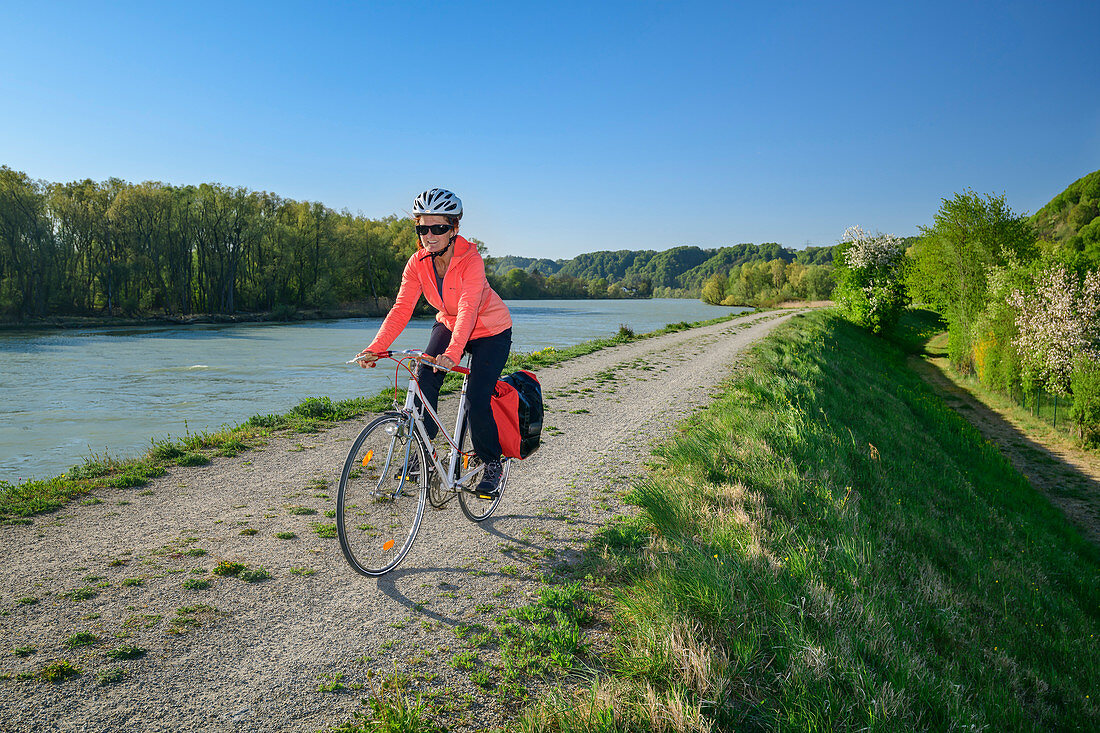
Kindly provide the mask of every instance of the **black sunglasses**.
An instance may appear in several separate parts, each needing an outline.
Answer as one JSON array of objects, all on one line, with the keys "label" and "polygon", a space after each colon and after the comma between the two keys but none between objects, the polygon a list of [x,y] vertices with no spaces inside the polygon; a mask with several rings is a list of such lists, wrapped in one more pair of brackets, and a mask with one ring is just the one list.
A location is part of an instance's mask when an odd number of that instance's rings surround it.
[{"label": "black sunglasses", "polygon": [[415,228],[417,234],[422,236],[426,235],[430,232],[435,235],[441,235],[446,233],[454,227],[450,224],[434,224],[430,225],[416,225]]}]

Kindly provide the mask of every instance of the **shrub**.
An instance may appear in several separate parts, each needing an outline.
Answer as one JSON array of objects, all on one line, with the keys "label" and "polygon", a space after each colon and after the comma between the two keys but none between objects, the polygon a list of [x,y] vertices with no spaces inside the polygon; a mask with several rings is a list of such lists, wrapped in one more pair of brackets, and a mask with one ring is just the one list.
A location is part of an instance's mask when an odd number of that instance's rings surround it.
[{"label": "shrub", "polygon": [[1100,363],[1091,359],[1081,358],[1076,361],[1070,380],[1073,399],[1069,417],[1078,425],[1081,438],[1086,444],[1093,445],[1100,444]]},{"label": "shrub", "polygon": [[269,319],[273,321],[281,321],[285,322],[293,320],[297,314],[297,310],[295,306],[288,304],[281,303],[275,305],[271,310],[269,314]]},{"label": "shrub", "polygon": [[901,238],[888,234],[868,235],[858,225],[845,230],[844,241],[848,243],[842,250],[834,296],[841,310],[849,320],[877,334],[881,334],[894,326],[909,301],[905,285],[906,265],[905,251]]},{"label": "shrub", "polygon": [[1009,300],[1016,312],[1016,323],[1019,330],[1015,343],[1027,370],[1037,375],[1039,382],[1053,393],[1067,395],[1072,370],[1081,358],[1092,359],[1100,358],[1096,344],[1100,339],[1100,273],[1090,272],[1080,281],[1059,263],[1038,273],[1033,293],[1023,289],[1012,291]]}]

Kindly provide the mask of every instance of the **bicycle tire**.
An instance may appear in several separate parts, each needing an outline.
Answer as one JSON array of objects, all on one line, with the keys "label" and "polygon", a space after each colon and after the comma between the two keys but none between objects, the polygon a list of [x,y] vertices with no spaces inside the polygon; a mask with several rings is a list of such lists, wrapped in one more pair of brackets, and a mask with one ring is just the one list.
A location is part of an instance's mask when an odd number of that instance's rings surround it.
[{"label": "bicycle tire", "polygon": [[396,567],[412,547],[422,519],[428,490],[426,454],[422,442],[412,431],[409,418],[398,414],[388,414],[375,419],[356,438],[344,464],[337,497],[337,530],[342,552],[353,569],[366,576],[381,576]]},{"label": "bicycle tire", "polygon": [[[458,491],[460,505],[463,512],[470,521],[480,522],[491,516],[496,510],[503,495],[509,474],[510,461],[504,458],[503,462],[501,479],[496,497],[490,500],[482,499],[471,492],[464,489]],[[457,442],[458,449],[460,453],[466,452],[468,448],[472,448],[472,439],[469,434],[469,424],[467,420],[462,426]],[[475,454],[471,454],[467,468],[461,473],[467,473],[470,468],[476,468],[481,462]]]}]

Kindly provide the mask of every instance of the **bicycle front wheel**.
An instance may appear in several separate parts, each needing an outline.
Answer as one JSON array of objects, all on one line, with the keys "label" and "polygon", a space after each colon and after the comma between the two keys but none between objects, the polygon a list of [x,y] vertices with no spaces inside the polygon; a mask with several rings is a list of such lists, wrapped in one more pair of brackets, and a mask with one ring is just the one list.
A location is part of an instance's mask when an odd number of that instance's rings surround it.
[{"label": "bicycle front wheel", "polygon": [[342,552],[354,570],[368,576],[382,575],[398,565],[412,546],[422,519],[428,486],[426,453],[421,442],[412,431],[408,416],[394,414],[381,416],[369,424],[355,440],[344,465],[337,498],[337,529]]},{"label": "bicycle front wheel", "polygon": [[[495,511],[503,494],[509,476],[510,461],[505,458],[497,496],[491,500],[483,499],[471,492],[463,489],[459,490],[459,501],[462,511],[470,521],[479,522],[491,516]],[[472,451],[472,442],[468,421],[465,421],[461,429],[457,443],[460,453],[471,451],[470,455],[460,460],[459,467],[460,475],[466,475],[476,470],[481,465],[481,461]],[[473,489],[480,477],[480,473],[470,481],[469,488]]]}]

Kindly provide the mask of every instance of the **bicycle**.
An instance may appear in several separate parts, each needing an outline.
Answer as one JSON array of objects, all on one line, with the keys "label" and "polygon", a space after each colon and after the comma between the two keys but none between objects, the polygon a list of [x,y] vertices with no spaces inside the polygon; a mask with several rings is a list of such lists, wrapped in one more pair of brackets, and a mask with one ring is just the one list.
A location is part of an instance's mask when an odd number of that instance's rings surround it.
[{"label": "bicycle", "polygon": [[[499,503],[509,475],[510,458],[502,458],[503,471],[495,498],[479,497],[473,490],[484,467],[471,448],[466,393],[470,368],[457,366],[449,370],[463,375],[453,439],[443,426],[438,414],[427,404],[410,363],[416,362],[440,369],[419,350],[380,353],[379,357],[396,362],[395,394],[402,367],[410,374],[404,406],[398,407],[396,393],[393,408],[371,422],[354,441],[342,470],[337,499],[337,529],[342,552],[354,570],[368,576],[381,576],[396,567],[412,547],[422,521],[425,501],[440,509],[457,496],[463,513],[470,521],[480,522],[492,515]],[[444,466],[426,433],[425,414],[436,424],[449,449]]]}]

